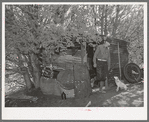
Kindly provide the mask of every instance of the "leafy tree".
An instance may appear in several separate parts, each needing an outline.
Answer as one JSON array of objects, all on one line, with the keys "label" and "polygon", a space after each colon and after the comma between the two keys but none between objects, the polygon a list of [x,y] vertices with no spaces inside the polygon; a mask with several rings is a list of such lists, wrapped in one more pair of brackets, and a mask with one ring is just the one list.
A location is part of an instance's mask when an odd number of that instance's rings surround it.
[{"label": "leafy tree", "polygon": [[[6,54],[7,52],[6,60],[8,60],[12,59],[10,54],[12,53],[17,54],[17,59],[11,61],[17,63],[16,69],[15,72],[17,72],[24,76],[25,82],[28,89],[28,90],[31,89],[32,85],[31,78],[32,77],[35,88],[39,88],[39,81],[41,74],[40,64],[39,59],[39,55],[41,52],[41,47],[45,49],[47,57],[48,58],[53,54],[55,48],[60,45],[60,44],[56,42],[60,39],[63,32],[63,27],[57,24],[61,24],[62,20],[58,22],[54,19],[56,19],[56,17],[54,17],[59,15],[58,11],[62,11],[58,9],[62,9],[61,6],[55,6],[55,9],[53,6],[49,7],[53,10],[54,9],[58,12],[54,13],[50,13],[52,14],[50,20],[48,16],[47,15],[45,19],[45,14],[41,13],[41,9],[43,12],[47,12],[42,8],[45,6],[31,5],[12,5],[14,6],[8,5],[10,6],[6,6],[6,27],[5,31],[6,35]],[[55,22],[51,22],[52,18]],[[8,65],[12,65],[9,62]],[[13,70],[14,72],[14,67]]]},{"label": "leafy tree", "polygon": [[[96,21],[94,25],[98,32],[98,33],[110,36],[110,37],[115,38],[121,39],[129,42],[128,49],[130,56],[129,54],[129,58],[130,62],[133,62],[139,65],[139,64],[143,63],[143,23],[144,19],[143,6],[141,5],[106,5],[103,9],[103,5],[93,5],[92,8],[94,10],[93,13],[95,20]],[[103,22],[103,17],[106,20],[104,21]],[[104,29],[104,33],[103,31]]]},{"label": "leafy tree", "polygon": [[[144,10],[142,5],[83,5],[79,5],[6,5],[5,14],[5,34],[6,56],[6,69],[12,75],[17,73],[24,77],[27,88],[31,90],[32,83],[34,84],[35,88],[39,88],[39,80],[41,76],[41,69],[40,65],[48,65],[52,62],[54,54],[65,50],[70,46],[74,46],[74,42],[76,41],[81,44],[82,53],[82,64],[87,52],[85,50],[86,46],[86,42],[98,40],[97,33],[106,35],[111,37],[120,39],[125,40],[129,42],[128,48],[130,55],[129,60],[138,64],[143,63],[143,18],[144,18],[143,14]],[[42,60],[40,60],[40,55],[42,55]]]}]

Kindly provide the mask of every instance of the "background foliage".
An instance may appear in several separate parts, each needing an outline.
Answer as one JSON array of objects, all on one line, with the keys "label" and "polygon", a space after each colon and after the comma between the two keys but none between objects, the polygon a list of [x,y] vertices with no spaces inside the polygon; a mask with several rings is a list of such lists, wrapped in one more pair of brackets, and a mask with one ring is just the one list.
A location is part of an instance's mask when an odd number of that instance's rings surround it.
[{"label": "background foliage", "polygon": [[45,54],[48,59],[49,60],[56,51],[62,51],[67,49],[66,47],[74,46],[73,41],[73,37],[78,37],[77,39],[78,43],[81,34],[89,39],[98,40],[95,35],[97,33],[102,35],[106,35],[112,38],[116,38],[124,40],[129,42],[128,48],[129,54],[129,61],[135,63],[139,65],[143,62],[143,50],[144,40],[143,35],[144,13],[144,9],[142,5],[81,5],[35,5],[6,5],[5,10],[5,34],[6,56],[6,70],[8,71],[6,74],[7,78],[12,79],[8,81],[13,81],[16,77],[15,75],[21,74],[17,80],[21,82],[22,76],[21,72],[17,69],[21,66],[20,63],[19,53],[26,57],[26,62],[29,61],[27,57],[28,54],[33,53],[37,54],[41,53],[40,50],[41,47],[45,49]]}]

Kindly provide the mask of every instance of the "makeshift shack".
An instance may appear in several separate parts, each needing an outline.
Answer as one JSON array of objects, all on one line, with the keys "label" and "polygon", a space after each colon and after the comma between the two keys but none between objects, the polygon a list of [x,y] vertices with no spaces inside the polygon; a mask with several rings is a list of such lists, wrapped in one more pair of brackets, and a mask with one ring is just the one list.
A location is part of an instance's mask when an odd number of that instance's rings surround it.
[{"label": "makeshift shack", "polygon": [[[87,58],[86,47],[86,43],[84,43],[84,45],[81,44],[71,48],[68,48],[66,52],[61,53],[55,58],[53,58],[53,62],[52,65],[56,71],[60,71],[59,72],[56,78],[56,79],[61,88],[61,89],[60,93],[65,92],[68,90],[74,90],[74,94],[72,96],[80,98],[82,98],[90,95],[91,91],[92,93],[90,78],[90,74],[87,65]],[[128,59],[127,42],[123,40],[108,38],[107,39],[107,40],[110,44],[110,48],[111,66],[111,71],[110,75],[113,76],[119,76],[121,79],[122,77],[122,67],[123,67],[128,63]],[[111,81],[114,79],[110,79]],[[83,54],[83,58],[82,56]]]}]

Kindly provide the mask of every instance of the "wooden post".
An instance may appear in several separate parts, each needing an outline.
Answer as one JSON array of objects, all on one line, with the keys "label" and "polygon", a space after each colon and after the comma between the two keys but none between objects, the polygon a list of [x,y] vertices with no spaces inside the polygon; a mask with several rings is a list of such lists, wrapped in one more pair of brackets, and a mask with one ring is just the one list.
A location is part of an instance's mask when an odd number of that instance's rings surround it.
[{"label": "wooden post", "polygon": [[82,65],[83,63],[84,51],[83,53],[84,49],[83,51],[83,45],[81,41],[81,61]]},{"label": "wooden post", "polygon": [[119,43],[118,44],[118,54],[119,66],[120,78],[121,81],[121,65],[120,54]]},{"label": "wooden post", "polygon": [[83,63],[87,63],[87,59],[86,46],[86,42],[83,42],[84,48],[84,52]]},{"label": "wooden post", "polygon": [[87,63],[87,59],[86,55],[87,57],[86,50],[86,42],[82,42],[81,45],[81,61],[83,65],[86,61]]}]

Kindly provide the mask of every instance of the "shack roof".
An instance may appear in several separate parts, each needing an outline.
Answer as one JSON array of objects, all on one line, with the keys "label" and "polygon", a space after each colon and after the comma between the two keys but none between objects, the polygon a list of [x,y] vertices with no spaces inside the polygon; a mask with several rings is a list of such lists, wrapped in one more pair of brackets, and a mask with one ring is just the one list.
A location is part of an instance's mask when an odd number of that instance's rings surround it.
[{"label": "shack roof", "polygon": [[108,36],[107,41],[111,44],[117,45],[119,43],[120,46],[124,46],[125,45],[126,46],[128,46],[126,45],[130,43],[127,41],[114,38],[109,38]]}]

